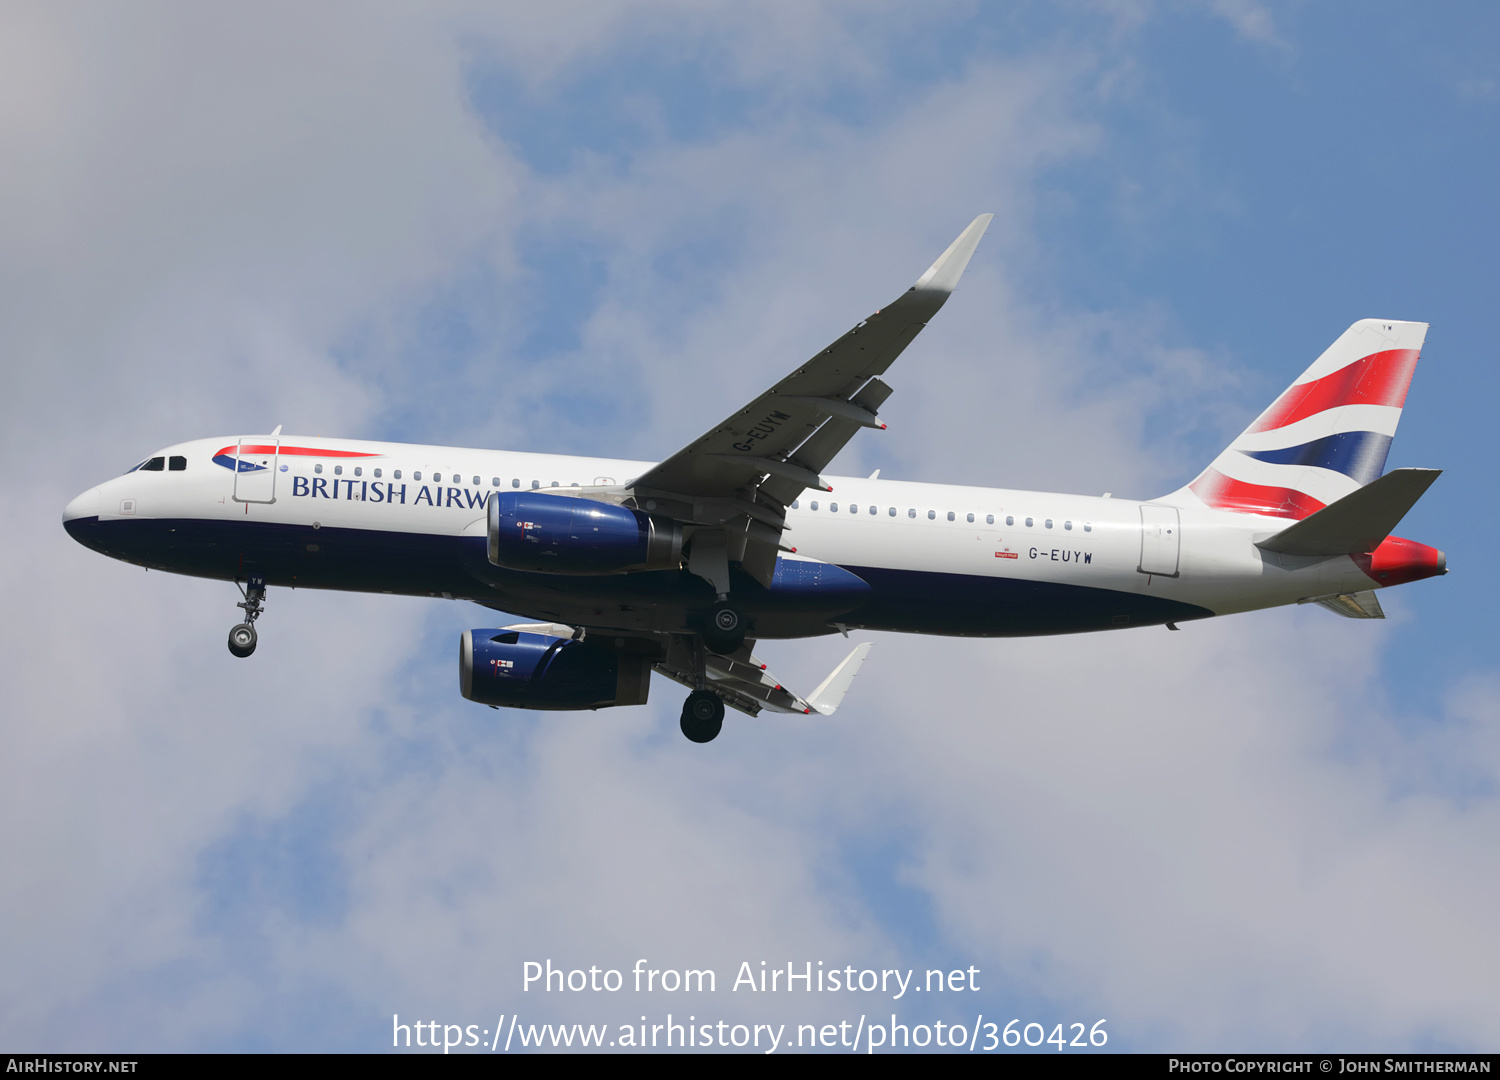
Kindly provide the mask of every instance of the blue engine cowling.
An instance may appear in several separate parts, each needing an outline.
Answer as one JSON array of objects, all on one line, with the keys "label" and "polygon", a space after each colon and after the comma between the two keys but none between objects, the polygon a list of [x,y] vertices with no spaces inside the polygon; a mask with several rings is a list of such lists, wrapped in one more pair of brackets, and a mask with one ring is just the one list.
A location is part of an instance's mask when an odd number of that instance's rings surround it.
[{"label": "blue engine cowling", "polygon": [[491,494],[488,504],[488,557],[491,564],[513,570],[578,575],[611,574],[632,571],[676,568],[681,560],[682,536],[680,524],[624,506],[569,496],[526,491]]},{"label": "blue engine cowling", "polygon": [[486,705],[543,710],[575,710],[643,704],[647,701],[653,658],[619,651],[598,644],[523,630],[477,629],[465,631],[461,639],[460,670],[461,693],[467,699]]}]

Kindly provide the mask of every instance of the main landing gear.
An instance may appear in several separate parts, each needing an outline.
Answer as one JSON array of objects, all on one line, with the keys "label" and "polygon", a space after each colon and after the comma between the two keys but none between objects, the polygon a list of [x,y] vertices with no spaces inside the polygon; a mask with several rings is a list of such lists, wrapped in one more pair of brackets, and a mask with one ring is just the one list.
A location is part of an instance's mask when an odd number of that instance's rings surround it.
[{"label": "main landing gear", "polygon": [[708,622],[703,631],[703,641],[708,648],[722,655],[733,653],[743,644],[747,629],[747,618],[741,610],[726,600],[721,600],[710,610]]},{"label": "main landing gear", "polygon": [[233,627],[229,633],[228,642],[229,651],[238,658],[249,657],[255,650],[258,639],[254,624],[263,611],[263,603],[266,591],[264,576],[259,574],[253,574],[248,577],[247,585],[242,590],[245,600],[235,606],[244,609],[246,616],[245,621]]},{"label": "main landing gear", "polygon": [[690,649],[693,681],[696,688],[687,698],[682,709],[680,725],[683,735],[694,743],[707,743],[717,737],[722,728],[725,711],[724,701],[718,694],[707,688],[705,642],[703,637],[695,635],[687,641]]},{"label": "main landing gear", "polygon": [[682,710],[680,727],[683,733],[688,739],[696,743],[706,743],[712,741],[721,732],[725,711],[724,701],[711,690],[696,690],[688,696]]}]

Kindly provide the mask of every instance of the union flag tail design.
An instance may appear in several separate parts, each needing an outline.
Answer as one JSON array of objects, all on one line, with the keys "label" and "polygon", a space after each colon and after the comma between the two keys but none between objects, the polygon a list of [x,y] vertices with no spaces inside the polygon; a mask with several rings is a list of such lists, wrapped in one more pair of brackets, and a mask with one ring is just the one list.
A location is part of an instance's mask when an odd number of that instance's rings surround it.
[{"label": "union flag tail design", "polygon": [[1369,319],[1355,323],[1285,391],[1190,484],[1175,495],[1184,501],[1197,501],[1214,508],[1300,520],[1382,475],[1390,443],[1395,433],[1428,324]]}]

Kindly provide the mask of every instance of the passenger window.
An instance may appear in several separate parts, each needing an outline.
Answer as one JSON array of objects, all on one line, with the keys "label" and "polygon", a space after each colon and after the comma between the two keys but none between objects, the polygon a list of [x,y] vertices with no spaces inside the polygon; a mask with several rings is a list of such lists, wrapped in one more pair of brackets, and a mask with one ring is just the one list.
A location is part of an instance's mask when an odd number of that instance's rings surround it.
[{"label": "passenger window", "polygon": [[439,472],[435,472],[433,475],[433,483],[442,483],[442,474]]},{"label": "passenger window", "polygon": [[473,482],[474,486],[479,486],[481,483],[481,477],[477,475],[473,477]]},{"label": "passenger window", "polygon": [[947,520],[951,522],[955,520],[955,516],[954,512],[949,511],[946,516]]},{"label": "passenger window", "polygon": [[551,482],[551,487],[558,487],[560,486],[559,482],[555,480]]},{"label": "passenger window", "polygon": [[1092,527],[1091,523],[1084,523],[1084,532],[1092,532]]},{"label": "passenger window", "polygon": [[342,475],[342,465],[334,465],[334,475]]},{"label": "passenger window", "polygon": [[519,488],[521,483],[519,478],[513,478],[512,483],[512,488]]},{"label": "passenger window", "polygon": [[393,478],[397,480],[402,479],[402,470],[397,469],[393,471]]},{"label": "passenger window", "polygon": [[986,516],[986,524],[990,525],[994,524],[994,514],[990,514]]},{"label": "passenger window", "polygon": [[540,489],[541,485],[540,481],[535,479],[531,481],[531,489],[534,490]]},{"label": "passenger window", "polygon": [[1005,519],[1005,524],[1008,526],[1014,526],[1014,516],[1008,515]]},{"label": "passenger window", "polygon": [[314,466],[314,470],[315,474],[321,474],[323,471],[323,467],[321,463],[316,463]]},{"label": "passenger window", "polygon": [[917,517],[917,512],[915,508],[909,508],[908,513],[908,517],[913,519]]},{"label": "passenger window", "polygon": [[1045,528],[1049,529],[1053,528],[1053,519],[1046,519],[1044,525],[1045,523]]},{"label": "passenger window", "polygon": [[830,512],[838,512],[838,504],[835,502],[829,504]]},{"label": "passenger window", "polygon": [[378,479],[382,477],[382,472],[381,468],[376,467],[373,471],[374,477]]},{"label": "passenger window", "polygon": [[810,503],[810,509],[813,511],[817,511],[819,508],[819,503],[815,500]]},{"label": "passenger window", "polygon": [[859,511],[859,506],[856,504],[850,504],[849,509],[850,514],[857,514]]},{"label": "passenger window", "polygon": [[362,467],[355,467],[353,471],[354,476],[358,477],[362,475]]},{"label": "passenger window", "polygon": [[933,510],[928,510],[927,516],[929,520],[936,520],[936,512]]},{"label": "passenger window", "polygon": [[800,509],[800,504],[799,500],[794,499],[791,505],[791,509]]},{"label": "passenger window", "polygon": [[889,516],[894,517],[897,515],[897,509],[893,506],[889,508]]},{"label": "passenger window", "polygon": [[492,480],[492,487],[498,488],[500,485],[500,478],[495,476]]},{"label": "passenger window", "polygon": [[869,506],[869,515],[876,515],[878,512],[878,508],[873,504]]},{"label": "passenger window", "polygon": [[169,458],[168,466],[170,471],[185,471],[187,463],[186,457],[175,455]]},{"label": "passenger window", "polygon": [[1034,526],[1034,520],[1030,517],[1025,518],[1025,525],[1028,529]]},{"label": "passenger window", "polygon": [[415,481],[422,481],[422,473],[419,471],[414,471],[413,476]]},{"label": "passenger window", "polygon": [[968,513],[966,519],[968,523],[972,523],[975,521],[975,517],[973,513]]},{"label": "passenger window", "polygon": [[1069,520],[1064,522],[1064,530],[1072,530],[1073,526],[1071,521]]}]

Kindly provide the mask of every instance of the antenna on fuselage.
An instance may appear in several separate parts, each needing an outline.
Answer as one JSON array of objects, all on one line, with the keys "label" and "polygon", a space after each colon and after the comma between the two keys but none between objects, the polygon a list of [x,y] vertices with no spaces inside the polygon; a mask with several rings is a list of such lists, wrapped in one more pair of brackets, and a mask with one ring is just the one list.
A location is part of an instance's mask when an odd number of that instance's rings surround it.
[{"label": "antenna on fuselage", "polygon": [[282,430],[283,425],[278,424],[274,430],[270,433],[270,437],[274,438],[279,436]]}]

